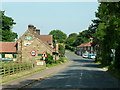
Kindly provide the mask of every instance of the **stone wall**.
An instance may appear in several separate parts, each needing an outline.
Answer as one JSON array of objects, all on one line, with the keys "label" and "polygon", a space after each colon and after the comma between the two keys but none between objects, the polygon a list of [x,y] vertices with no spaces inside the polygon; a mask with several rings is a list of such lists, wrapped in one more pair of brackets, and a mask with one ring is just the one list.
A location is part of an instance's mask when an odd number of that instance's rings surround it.
[{"label": "stone wall", "polygon": [[[18,43],[18,60],[25,62],[23,61],[29,61],[36,62],[36,61],[38,58],[38,53],[39,55],[43,53],[43,52],[47,52],[51,54],[52,56],[52,51],[53,53],[52,49],[51,49],[46,45],[43,43],[44,42],[34,36],[28,29],[26,33],[25,31],[25,35],[24,33],[22,37],[19,37],[21,38],[17,41]],[[36,55],[35,56],[31,56],[31,51],[34,50],[36,51]],[[27,36],[28,39],[26,39]],[[30,38],[31,36],[31,40]]]}]

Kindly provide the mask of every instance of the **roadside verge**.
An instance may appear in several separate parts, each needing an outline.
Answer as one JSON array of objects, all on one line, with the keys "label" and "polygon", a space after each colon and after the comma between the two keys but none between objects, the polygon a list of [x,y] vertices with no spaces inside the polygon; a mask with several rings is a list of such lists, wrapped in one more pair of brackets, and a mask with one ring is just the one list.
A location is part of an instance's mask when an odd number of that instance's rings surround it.
[{"label": "roadside verge", "polygon": [[33,73],[35,74],[25,76],[11,81],[6,83],[2,84],[2,88],[8,88],[6,89],[16,88],[14,89],[22,88],[34,83],[35,82],[42,80],[47,77],[55,73],[64,68],[72,63],[72,61],[68,61],[68,62],[55,66],[54,66],[50,68],[48,68],[44,70],[37,72]]}]

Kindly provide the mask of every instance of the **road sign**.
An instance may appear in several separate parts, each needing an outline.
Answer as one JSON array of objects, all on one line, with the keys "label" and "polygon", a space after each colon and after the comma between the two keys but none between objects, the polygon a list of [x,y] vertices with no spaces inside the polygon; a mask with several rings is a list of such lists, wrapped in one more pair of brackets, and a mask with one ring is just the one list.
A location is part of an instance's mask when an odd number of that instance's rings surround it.
[{"label": "road sign", "polygon": [[46,52],[43,52],[42,57],[47,57],[47,56]]},{"label": "road sign", "polygon": [[36,51],[34,50],[31,51],[31,56],[35,56],[36,55]]},{"label": "road sign", "polygon": [[112,53],[115,54],[115,49],[111,49]]}]

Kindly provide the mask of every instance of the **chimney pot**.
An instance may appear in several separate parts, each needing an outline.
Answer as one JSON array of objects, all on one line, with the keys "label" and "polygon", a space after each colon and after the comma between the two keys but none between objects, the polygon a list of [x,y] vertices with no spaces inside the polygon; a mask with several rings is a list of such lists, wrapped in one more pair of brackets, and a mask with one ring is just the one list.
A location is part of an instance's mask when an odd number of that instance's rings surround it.
[{"label": "chimney pot", "polygon": [[36,31],[40,36],[40,29],[36,29]]},{"label": "chimney pot", "polygon": [[34,29],[34,25],[30,24],[28,25],[28,29]]}]

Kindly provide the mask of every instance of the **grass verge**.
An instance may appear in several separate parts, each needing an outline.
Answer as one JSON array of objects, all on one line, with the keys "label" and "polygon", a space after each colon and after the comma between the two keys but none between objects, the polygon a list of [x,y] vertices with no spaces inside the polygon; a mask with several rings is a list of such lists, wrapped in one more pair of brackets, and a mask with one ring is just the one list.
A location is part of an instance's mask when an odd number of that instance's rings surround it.
[{"label": "grass verge", "polygon": [[39,72],[52,67],[65,63],[69,61],[67,58],[63,57],[61,62],[61,60],[59,60],[55,63],[51,64],[47,64],[46,66],[47,67],[43,69],[39,68],[34,68],[30,70],[20,72],[16,74],[11,75],[4,77],[2,77],[2,81],[1,79],[0,84],[9,82],[9,81],[20,78],[26,76]]},{"label": "grass verge", "polygon": [[115,69],[112,65],[111,65],[108,70],[107,72],[109,73],[116,78],[120,80],[120,70]]},{"label": "grass verge", "polygon": [[105,66],[100,63],[102,62],[95,62],[95,64],[98,64],[100,68],[103,68],[108,69],[109,67],[110,66]]},{"label": "grass verge", "polygon": [[100,65],[101,68],[106,68],[108,73],[115,77],[116,78],[120,80],[120,70],[116,70],[113,65],[107,66],[102,65],[100,62],[96,62],[96,64]]},{"label": "grass verge", "polygon": [[45,70],[45,68],[43,69],[40,68],[38,69],[35,68],[30,70],[20,72],[15,74],[4,77],[2,77],[2,81],[1,79],[0,84],[3,83],[9,82],[9,81],[20,78],[26,76],[33,74],[37,72]]}]

